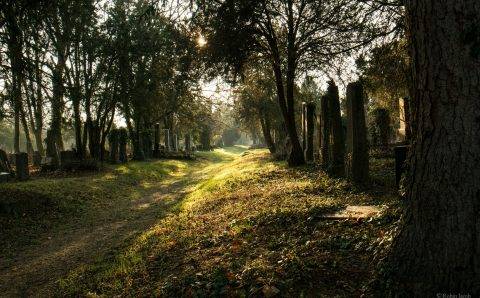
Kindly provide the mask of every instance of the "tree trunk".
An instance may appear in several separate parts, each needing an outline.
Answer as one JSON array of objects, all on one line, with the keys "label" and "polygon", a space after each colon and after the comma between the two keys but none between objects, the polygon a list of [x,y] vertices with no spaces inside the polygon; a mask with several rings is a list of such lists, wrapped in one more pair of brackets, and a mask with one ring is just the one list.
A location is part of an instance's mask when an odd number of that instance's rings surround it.
[{"label": "tree trunk", "polygon": [[24,112],[23,104],[20,108],[20,117],[25,136],[26,144],[26,151],[29,157],[33,157],[33,145],[27,120],[25,110]]},{"label": "tree trunk", "polygon": [[63,97],[64,93],[64,88],[63,73],[65,65],[65,56],[58,51],[58,61],[53,71],[52,78],[53,96],[52,94],[51,110],[52,114],[51,123],[51,127],[52,133],[55,138],[56,146],[60,151],[64,151],[64,146],[62,136],[62,120],[64,105]]},{"label": "tree trunk", "polygon": [[472,298],[480,294],[480,88],[479,22],[480,6],[475,0],[437,1],[433,0],[408,0],[406,5],[413,61],[413,101],[417,115],[410,161],[410,173],[407,185],[407,204],[400,231],[393,244],[390,261],[395,269],[391,276],[395,285],[408,293],[433,296],[438,293],[470,294]]},{"label": "tree trunk", "polygon": [[72,102],[74,114],[74,120],[75,140],[76,144],[77,156],[78,158],[83,159],[85,156],[83,149],[82,128],[82,122],[80,113],[80,95],[78,91],[79,90],[74,90],[73,93],[72,98]]},{"label": "tree trunk", "polygon": [[270,120],[263,112],[261,116],[260,115],[260,120],[262,131],[264,138],[266,144],[271,154],[275,154],[276,150],[275,144],[272,138],[271,133],[271,129]]}]

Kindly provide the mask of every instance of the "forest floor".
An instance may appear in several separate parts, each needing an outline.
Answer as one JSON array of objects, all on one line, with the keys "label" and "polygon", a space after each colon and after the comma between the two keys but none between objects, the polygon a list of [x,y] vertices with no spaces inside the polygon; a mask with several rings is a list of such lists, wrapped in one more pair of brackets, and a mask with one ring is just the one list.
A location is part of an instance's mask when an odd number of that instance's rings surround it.
[{"label": "forest floor", "polygon": [[[105,171],[60,177],[36,178],[27,182],[0,184],[0,296],[95,296],[99,295],[142,296],[322,296],[359,296],[374,274],[379,260],[388,246],[399,216],[399,200],[394,189],[393,162],[389,159],[371,159],[372,186],[360,189],[341,179],[331,179],[314,165],[290,169],[282,162],[272,161],[266,150],[248,150],[238,147],[198,154],[196,161],[174,161],[162,160],[107,167]],[[331,216],[353,206],[372,206],[382,211],[372,218],[339,218]]]}]

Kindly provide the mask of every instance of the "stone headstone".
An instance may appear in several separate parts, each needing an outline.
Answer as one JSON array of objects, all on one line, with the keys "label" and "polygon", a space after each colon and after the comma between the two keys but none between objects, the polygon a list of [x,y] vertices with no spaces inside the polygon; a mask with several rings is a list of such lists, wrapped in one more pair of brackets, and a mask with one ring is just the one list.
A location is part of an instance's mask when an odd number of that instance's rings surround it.
[{"label": "stone headstone", "polygon": [[306,102],[302,102],[301,118],[302,132],[302,147],[304,151],[305,152],[307,144],[307,129],[306,125],[307,117],[307,104]]},{"label": "stone headstone", "polygon": [[398,130],[398,133],[400,141],[406,141],[410,140],[411,136],[411,115],[409,97],[399,98],[399,116],[400,126]]},{"label": "stone headstone", "polygon": [[178,138],[177,134],[173,134],[173,151],[176,151],[174,152],[178,151]]},{"label": "stone headstone", "polygon": [[322,96],[321,101],[321,109],[320,113],[321,123],[321,133],[322,137],[321,144],[321,158],[323,167],[328,167],[330,160],[330,122],[328,102],[329,101],[327,96]]},{"label": "stone headstone", "polygon": [[305,103],[301,106],[305,109],[304,116],[305,123],[304,124],[304,154],[306,162],[313,162],[314,147],[313,149],[314,140],[315,116],[315,103]]},{"label": "stone headstone", "polygon": [[185,137],[185,151],[190,152],[188,151],[192,151],[191,142],[191,137],[190,133],[187,133]]},{"label": "stone headstone", "polygon": [[340,107],[340,104],[338,88],[333,81],[330,81],[327,91],[327,96],[329,101],[328,105],[331,124],[331,148],[330,153],[331,157],[330,164],[328,168],[330,174],[334,176],[341,177],[345,176],[345,139]]},{"label": "stone headstone", "polygon": [[16,164],[15,162],[16,168],[16,178],[19,180],[23,181],[28,179],[29,177],[28,158],[28,154],[24,152],[19,153],[15,154]]},{"label": "stone headstone", "polygon": [[60,164],[63,169],[65,169],[71,167],[72,164],[77,160],[75,152],[71,150],[67,150],[69,151],[61,151],[60,154]]},{"label": "stone headstone", "polygon": [[160,124],[158,123],[156,123],[154,127],[154,146],[153,157],[158,158],[160,154]]},{"label": "stone headstone", "polygon": [[168,129],[163,129],[164,131],[164,143],[165,149],[167,152],[171,150],[170,143],[170,130]]},{"label": "stone headstone", "polygon": [[368,181],[369,175],[369,162],[367,136],[367,132],[365,119],[364,98],[364,92],[362,84],[358,82],[348,84],[347,89],[347,116],[348,120],[347,133],[347,141],[349,177],[356,183],[362,184]]},{"label": "stone headstone", "polygon": [[115,129],[114,129],[110,132],[109,137],[110,157],[110,162],[114,164],[118,163],[119,161],[119,130]]}]

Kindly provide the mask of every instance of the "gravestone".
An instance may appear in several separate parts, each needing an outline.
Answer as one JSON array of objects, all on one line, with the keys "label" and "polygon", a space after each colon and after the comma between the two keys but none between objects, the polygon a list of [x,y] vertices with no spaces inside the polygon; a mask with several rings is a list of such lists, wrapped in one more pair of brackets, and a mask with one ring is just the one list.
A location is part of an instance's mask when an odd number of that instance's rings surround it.
[{"label": "gravestone", "polygon": [[404,97],[399,99],[399,114],[400,126],[398,130],[398,134],[400,138],[401,141],[406,141],[408,142],[411,138],[411,119],[410,102],[408,97]]},{"label": "gravestone", "polygon": [[190,133],[187,133],[185,137],[185,151],[190,152],[192,150],[191,145],[191,137]]},{"label": "gravestone", "polygon": [[315,103],[303,103],[302,106],[305,109],[304,114],[304,121],[305,119],[304,128],[304,154],[306,162],[313,162],[313,152],[314,154],[313,146],[314,130],[315,124],[314,120],[315,116]]},{"label": "gravestone", "polygon": [[61,151],[60,154],[60,164],[62,169],[64,170],[73,168],[75,163],[77,162],[77,158],[75,152],[71,150],[67,150],[69,151]]},{"label": "gravestone", "polygon": [[396,183],[397,189],[400,185],[400,183],[402,175],[405,171],[405,162],[407,157],[407,153],[409,148],[409,146],[397,146],[394,148],[395,158],[395,169]]},{"label": "gravestone", "polygon": [[365,119],[364,98],[364,92],[362,84],[359,82],[349,83],[347,87],[347,116],[348,120],[347,131],[348,167],[349,173],[349,177],[356,183],[363,184],[368,181],[369,171],[369,162],[367,136],[367,132]]},{"label": "gravestone", "polygon": [[110,132],[109,137],[110,157],[110,161],[113,165],[119,162],[119,131],[118,129],[114,129]]},{"label": "gravestone", "polygon": [[321,127],[322,134],[321,149],[321,155],[322,165],[325,169],[329,166],[330,154],[330,128],[329,103],[328,96],[323,95],[321,98]]},{"label": "gravestone", "polygon": [[177,152],[178,150],[178,138],[177,134],[173,134],[173,151]]},{"label": "gravestone", "polygon": [[118,129],[118,133],[119,153],[119,159],[121,163],[125,163],[128,161],[127,152],[127,148],[128,134],[126,129],[124,128],[120,128],[122,129]]},{"label": "gravestone", "polygon": [[307,129],[306,125],[307,117],[307,104],[306,102],[302,102],[301,118],[302,132],[302,147],[305,153],[306,150],[307,144]]},{"label": "gravestone", "polygon": [[164,131],[164,143],[165,149],[167,152],[171,150],[170,143],[170,130],[168,129],[163,129]]},{"label": "gravestone", "polygon": [[36,167],[40,167],[42,162],[42,157],[39,151],[34,151],[33,156],[33,165]]},{"label": "gravestone", "polygon": [[153,154],[155,158],[156,158],[160,157],[160,124],[158,123],[156,123],[154,127],[154,152]]},{"label": "gravestone", "polygon": [[345,139],[341,116],[339,95],[338,88],[332,80],[328,84],[327,95],[329,102],[328,101],[329,112],[331,124],[331,142],[332,140],[330,155],[331,153],[331,158],[329,168],[329,172],[334,176],[341,177],[345,175]]},{"label": "gravestone", "polygon": [[21,181],[27,180],[29,177],[28,158],[28,154],[24,152],[19,153],[15,154],[15,158],[16,162],[15,161],[16,169],[16,178]]}]

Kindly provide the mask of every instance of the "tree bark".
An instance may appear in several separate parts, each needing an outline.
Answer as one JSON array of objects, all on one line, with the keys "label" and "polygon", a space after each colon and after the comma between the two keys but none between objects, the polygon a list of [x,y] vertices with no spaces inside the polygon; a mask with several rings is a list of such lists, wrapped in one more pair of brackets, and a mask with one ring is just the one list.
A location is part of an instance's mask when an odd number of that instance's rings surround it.
[{"label": "tree bark", "polygon": [[400,231],[395,239],[389,261],[395,271],[390,273],[396,292],[398,288],[417,296],[424,295],[433,296],[437,293],[469,294],[474,297],[480,294],[480,89],[479,21],[480,5],[474,0],[437,1],[433,0],[410,0],[406,2],[413,65],[413,100],[417,114],[410,163],[410,172],[406,187],[407,204]]},{"label": "tree bark", "polygon": [[271,154],[275,154],[276,150],[275,144],[271,135],[271,128],[270,119],[263,112],[260,117],[260,120],[262,131],[264,138],[266,144]]}]

